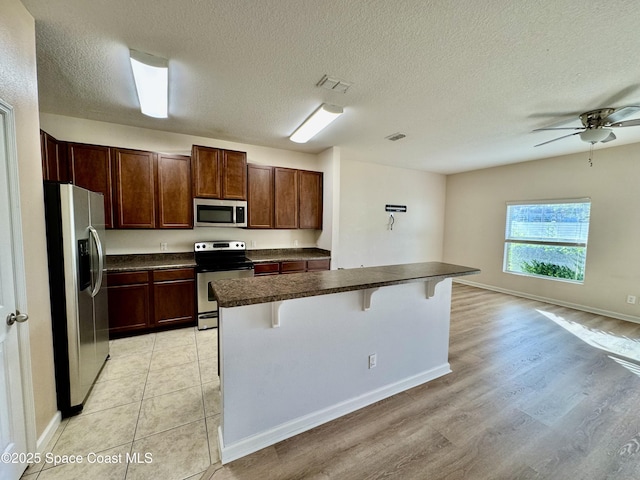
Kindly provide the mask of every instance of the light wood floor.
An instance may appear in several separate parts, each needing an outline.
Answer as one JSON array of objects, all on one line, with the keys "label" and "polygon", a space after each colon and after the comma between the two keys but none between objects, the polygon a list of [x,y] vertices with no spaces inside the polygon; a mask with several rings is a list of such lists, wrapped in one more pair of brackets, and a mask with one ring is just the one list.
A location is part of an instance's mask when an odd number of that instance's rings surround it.
[{"label": "light wood floor", "polygon": [[462,285],[454,284],[451,324],[450,361],[453,373],[385,400],[224,466],[212,465],[202,479],[282,480],[289,479],[448,479],[544,479],[563,480],[640,479],[640,325]]}]

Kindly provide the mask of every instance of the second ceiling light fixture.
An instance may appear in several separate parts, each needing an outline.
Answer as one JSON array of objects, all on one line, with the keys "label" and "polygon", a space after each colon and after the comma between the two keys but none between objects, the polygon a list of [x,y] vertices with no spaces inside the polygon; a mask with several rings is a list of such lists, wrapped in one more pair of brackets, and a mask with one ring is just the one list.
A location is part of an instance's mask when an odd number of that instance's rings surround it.
[{"label": "second ceiling light fixture", "polygon": [[314,111],[296,130],[293,134],[289,137],[291,141],[298,143],[305,143],[326,127],[343,113],[343,108],[335,105],[326,104],[322,104],[319,108]]}]

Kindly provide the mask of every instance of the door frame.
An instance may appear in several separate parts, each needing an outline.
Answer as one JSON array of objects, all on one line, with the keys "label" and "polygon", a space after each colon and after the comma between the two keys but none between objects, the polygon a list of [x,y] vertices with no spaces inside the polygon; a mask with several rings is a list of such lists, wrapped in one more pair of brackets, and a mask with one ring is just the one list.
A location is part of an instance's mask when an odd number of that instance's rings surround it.
[{"label": "door frame", "polygon": [[[24,262],[24,248],[22,228],[19,184],[15,116],[13,107],[0,99],[0,113],[4,118],[4,134],[6,142],[6,155],[7,165],[0,167],[7,169],[8,191],[10,210],[10,229],[12,240],[12,252],[16,308],[20,311],[28,313],[27,300],[26,277]],[[35,407],[32,376],[29,331],[29,321],[15,324],[13,328],[17,327],[20,363],[20,371],[23,395],[25,428],[28,452],[35,453],[37,446],[35,416]]]}]

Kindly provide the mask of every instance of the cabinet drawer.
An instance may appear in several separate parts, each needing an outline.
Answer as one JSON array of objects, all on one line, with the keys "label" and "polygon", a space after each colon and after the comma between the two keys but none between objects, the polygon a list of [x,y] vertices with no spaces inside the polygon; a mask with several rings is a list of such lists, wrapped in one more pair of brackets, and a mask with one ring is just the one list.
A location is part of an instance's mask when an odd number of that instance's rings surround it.
[{"label": "cabinet drawer", "polygon": [[256,263],[254,269],[254,273],[256,276],[261,275],[266,275],[279,274],[280,268],[280,263]]},{"label": "cabinet drawer", "polygon": [[306,261],[287,261],[285,262],[281,262],[281,273],[291,273],[302,272],[306,271]]},{"label": "cabinet drawer", "polygon": [[137,272],[118,272],[108,273],[107,280],[107,285],[110,286],[128,285],[135,284],[148,283],[149,279],[149,271],[139,271]]},{"label": "cabinet drawer", "polygon": [[310,271],[326,270],[330,270],[330,259],[320,259],[316,260],[308,260],[307,263],[307,270]]},{"label": "cabinet drawer", "polygon": [[186,268],[188,269],[179,269],[157,270],[153,272],[153,278],[154,282],[165,281],[181,280],[188,279],[194,279],[194,269]]}]

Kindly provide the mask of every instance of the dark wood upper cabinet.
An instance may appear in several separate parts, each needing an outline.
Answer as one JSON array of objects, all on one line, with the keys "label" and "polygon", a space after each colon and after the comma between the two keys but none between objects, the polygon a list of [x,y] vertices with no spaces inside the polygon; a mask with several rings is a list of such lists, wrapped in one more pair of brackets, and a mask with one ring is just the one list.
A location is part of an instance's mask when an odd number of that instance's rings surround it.
[{"label": "dark wood upper cabinet", "polygon": [[70,173],[70,179],[73,184],[104,195],[105,211],[105,223],[107,228],[113,228],[112,197],[112,178],[111,174],[110,147],[73,143],[67,143],[67,154]]},{"label": "dark wood upper cabinet", "polygon": [[290,229],[297,229],[299,224],[298,217],[298,171],[294,169],[274,167],[274,210],[275,214],[274,223],[275,228]]},{"label": "dark wood upper cabinet", "polygon": [[228,199],[247,200],[247,169],[246,152],[241,152],[194,145],[192,149],[193,175],[193,196],[203,198]]},{"label": "dark wood upper cabinet", "polygon": [[223,166],[221,178],[222,188],[222,198],[226,199],[247,200],[247,164],[246,153],[237,151],[223,150],[222,152]]},{"label": "dark wood upper cabinet", "polygon": [[249,164],[247,167],[248,187],[248,220],[247,224],[248,228],[274,228],[274,196],[273,167],[264,165]]},{"label": "dark wood upper cabinet", "polygon": [[322,229],[323,196],[323,173],[319,172],[269,166],[265,165],[249,164],[247,168],[248,176],[248,228],[317,229]]},{"label": "dark wood upper cabinet", "polygon": [[221,179],[221,172],[220,149],[192,145],[193,179],[193,194],[195,197],[212,198],[221,198],[222,194]]},{"label": "dark wood upper cabinet", "polygon": [[115,228],[147,228],[151,229],[156,227],[156,209],[155,205],[156,195],[156,154],[152,152],[114,148],[112,152],[114,180],[114,186]]},{"label": "dark wood upper cabinet", "polygon": [[66,183],[70,180],[69,175],[65,143],[59,141],[47,133],[41,130],[40,132],[43,175],[44,180]]},{"label": "dark wood upper cabinet", "polygon": [[298,171],[299,199],[299,229],[322,229],[322,216],[323,194],[322,190],[323,182],[323,176],[322,172],[307,171],[302,170]]},{"label": "dark wood upper cabinet", "polygon": [[191,157],[185,156],[158,154],[157,161],[158,192],[157,199],[157,209],[158,228],[193,228],[193,208],[191,182]]}]

